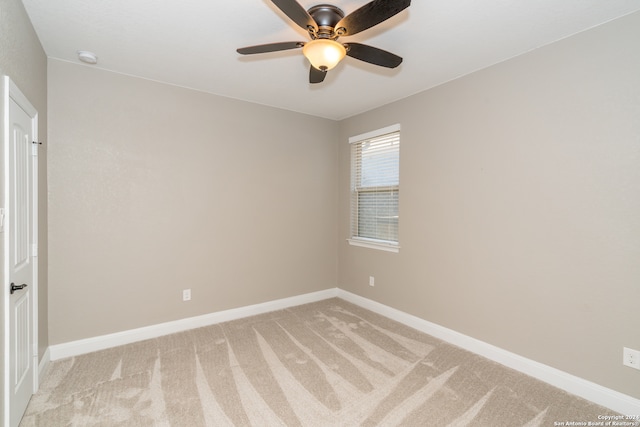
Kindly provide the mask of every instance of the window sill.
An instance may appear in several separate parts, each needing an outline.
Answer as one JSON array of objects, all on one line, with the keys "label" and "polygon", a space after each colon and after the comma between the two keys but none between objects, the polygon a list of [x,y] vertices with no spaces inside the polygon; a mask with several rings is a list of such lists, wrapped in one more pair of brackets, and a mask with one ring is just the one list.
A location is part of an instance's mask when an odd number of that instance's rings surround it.
[{"label": "window sill", "polygon": [[388,252],[399,253],[400,246],[395,243],[390,243],[382,241],[372,239],[358,238],[351,238],[347,240],[351,246],[357,246],[386,251]]}]

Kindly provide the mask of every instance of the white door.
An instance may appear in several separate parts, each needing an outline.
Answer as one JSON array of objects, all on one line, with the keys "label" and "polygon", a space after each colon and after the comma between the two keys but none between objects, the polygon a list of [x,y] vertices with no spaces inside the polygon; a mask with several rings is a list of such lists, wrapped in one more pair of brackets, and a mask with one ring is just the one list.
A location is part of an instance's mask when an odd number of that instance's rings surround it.
[{"label": "white door", "polygon": [[8,262],[7,271],[8,292],[9,371],[7,378],[9,382],[9,410],[10,426],[18,426],[27,405],[37,386],[37,342],[34,335],[36,331],[37,263],[37,228],[36,224],[37,212],[37,148],[34,143],[37,136],[37,114],[31,105],[17,89],[9,83],[8,116],[8,147],[5,146],[7,190],[5,201],[7,214],[5,230],[6,257]]}]

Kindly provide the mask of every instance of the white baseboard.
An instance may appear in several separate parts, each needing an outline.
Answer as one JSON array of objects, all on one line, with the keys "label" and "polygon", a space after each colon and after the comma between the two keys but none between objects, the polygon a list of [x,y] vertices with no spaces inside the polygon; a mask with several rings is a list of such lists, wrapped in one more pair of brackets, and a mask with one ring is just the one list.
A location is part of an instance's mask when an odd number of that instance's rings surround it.
[{"label": "white baseboard", "polygon": [[628,415],[640,415],[640,400],[508,351],[393,308],[377,302],[337,288],[332,288],[326,290],[273,301],[150,326],[61,344],[50,346],[40,363],[40,378],[46,371],[49,361],[70,357],[205,326],[331,298],[338,297],[423,332],[533,377],[571,393],[620,413]]},{"label": "white baseboard", "polygon": [[338,288],[332,288],[325,290],[301,295],[248,306],[218,312],[159,324],[85,339],[50,346],[48,350],[52,361],[105,349],[197,328],[223,322],[273,311],[330,298],[337,297]]},{"label": "white baseboard", "polygon": [[626,415],[640,415],[640,400],[554,368],[452,330],[382,304],[338,288],[337,296],[342,299],[394,320],[430,335],[518,371],[585,399]]},{"label": "white baseboard", "polygon": [[38,370],[38,385],[42,384],[42,383],[47,372],[51,360],[50,357],[50,347],[45,350],[45,352],[42,358],[39,363]]}]

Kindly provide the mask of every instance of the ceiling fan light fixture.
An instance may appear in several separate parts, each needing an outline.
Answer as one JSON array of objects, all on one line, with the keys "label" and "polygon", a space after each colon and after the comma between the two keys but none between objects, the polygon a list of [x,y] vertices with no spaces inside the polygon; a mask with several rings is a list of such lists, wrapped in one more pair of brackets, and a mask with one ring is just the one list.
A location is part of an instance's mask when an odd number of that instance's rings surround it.
[{"label": "ceiling fan light fixture", "polygon": [[313,67],[319,70],[326,71],[333,69],[344,57],[346,54],[346,48],[341,44],[333,40],[327,39],[315,39],[305,44],[303,48],[303,54],[309,61]]}]

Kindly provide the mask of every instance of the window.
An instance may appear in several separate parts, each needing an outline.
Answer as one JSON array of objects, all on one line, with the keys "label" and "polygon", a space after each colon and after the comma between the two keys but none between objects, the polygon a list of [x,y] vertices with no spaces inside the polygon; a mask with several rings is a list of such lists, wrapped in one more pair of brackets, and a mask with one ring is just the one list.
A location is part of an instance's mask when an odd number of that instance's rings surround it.
[{"label": "window", "polygon": [[351,233],[350,244],[395,252],[399,251],[398,240],[399,212],[399,167],[400,125],[396,125],[353,137],[349,139],[351,146]]}]

